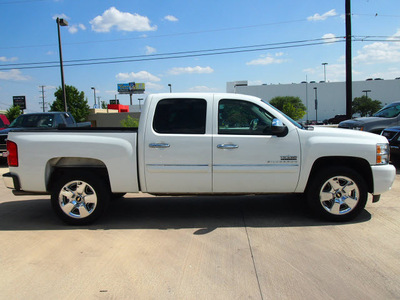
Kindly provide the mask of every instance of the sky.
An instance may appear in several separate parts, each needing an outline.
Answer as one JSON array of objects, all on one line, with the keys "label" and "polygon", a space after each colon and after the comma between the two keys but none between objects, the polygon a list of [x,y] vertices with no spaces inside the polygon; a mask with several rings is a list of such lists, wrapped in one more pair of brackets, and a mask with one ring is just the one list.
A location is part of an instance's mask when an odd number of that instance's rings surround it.
[{"label": "sky", "polygon": [[[173,92],[226,92],[226,82],[245,80],[251,85],[299,83],[303,81],[321,81],[325,79],[324,62],[327,82],[345,81],[345,0],[320,1],[316,0],[289,1],[251,0],[243,1],[229,0],[149,0],[145,1],[119,0],[0,0],[0,110],[5,110],[12,106],[12,96],[26,96],[27,106],[26,112],[43,111],[42,89],[47,107],[55,100],[54,93],[61,85],[56,17],[67,20],[68,26],[60,28],[64,66],[65,84],[71,85],[84,92],[90,106],[94,105],[94,87],[96,91],[96,101],[108,101],[117,97],[121,104],[129,104],[129,96],[117,94],[117,83],[146,83],[146,94],[170,91],[169,83]],[[351,0],[353,78],[354,82],[371,78],[395,79],[400,76],[400,0]],[[134,104],[144,96],[134,96]]]}]

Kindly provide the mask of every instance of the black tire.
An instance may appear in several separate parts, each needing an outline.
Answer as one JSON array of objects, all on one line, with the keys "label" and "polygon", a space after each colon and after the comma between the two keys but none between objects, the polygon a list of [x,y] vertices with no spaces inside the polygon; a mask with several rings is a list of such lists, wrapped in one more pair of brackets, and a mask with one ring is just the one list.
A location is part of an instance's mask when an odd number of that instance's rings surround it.
[{"label": "black tire", "polygon": [[120,199],[124,197],[126,193],[112,193],[111,196],[111,200],[116,200]]},{"label": "black tire", "polygon": [[332,221],[341,221],[343,222],[352,220],[362,212],[367,202],[368,195],[367,190],[367,186],[363,177],[357,172],[350,168],[341,166],[320,170],[314,174],[307,188],[306,195],[309,207],[316,216],[325,220]]},{"label": "black tire", "polygon": [[72,225],[86,225],[91,223],[98,219],[104,212],[107,208],[110,200],[110,189],[107,181],[93,172],[78,170],[72,170],[67,173],[62,175],[55,183],[52,188],[51,199],[52,206],[57,215],[66,223]]}]

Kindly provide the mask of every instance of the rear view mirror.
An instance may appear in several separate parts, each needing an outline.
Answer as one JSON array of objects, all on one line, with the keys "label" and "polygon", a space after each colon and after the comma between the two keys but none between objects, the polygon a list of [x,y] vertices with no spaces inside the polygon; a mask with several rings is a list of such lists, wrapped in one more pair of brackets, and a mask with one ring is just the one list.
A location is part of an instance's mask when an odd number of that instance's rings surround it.
[{"label": "rear view mirror", "polygon": [[274,118],[276,119],[273,119],[271,128],[272,132],[272,135],[277,135],[275,136],[281,137],[286,136],[288,132],[288,128],[278,119]]}]

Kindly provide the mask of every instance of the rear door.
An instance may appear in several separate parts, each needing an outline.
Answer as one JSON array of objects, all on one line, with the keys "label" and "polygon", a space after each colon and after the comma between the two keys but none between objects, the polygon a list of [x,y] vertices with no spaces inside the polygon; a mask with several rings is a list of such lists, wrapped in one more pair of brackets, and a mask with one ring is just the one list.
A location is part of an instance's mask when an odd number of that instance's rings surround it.
[{"label": "rear door", "polygon": [[161,99],[153,102],[148,110],[152,112],[148,117],[149,122],[146,127],[144,146],[145,177],[147,192],[154,193],[208,193],[212,191],[212,150],[211,117],[210,119],[212,107],[209,103],[211,96],[199,96],[194,98],[182,97]]}]

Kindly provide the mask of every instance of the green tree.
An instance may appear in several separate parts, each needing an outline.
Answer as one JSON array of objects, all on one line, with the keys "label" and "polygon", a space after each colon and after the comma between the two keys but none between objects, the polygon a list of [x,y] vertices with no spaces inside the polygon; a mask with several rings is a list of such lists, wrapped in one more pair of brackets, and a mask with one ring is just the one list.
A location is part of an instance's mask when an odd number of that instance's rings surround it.
[{"label": "green tree", "polygon": [[[79,93],[78,89],[73,86],[66,85],[65,88],[66,89],[67,111],[70,112],[77,122],[81,122],[86,121],[89,114],[89,107],[87,99],[85,99],[85,95],[83,91]],[[62,88],[60,86],[54,94],[56,100],[51,104],[50,109],[52,111],[65,111],[64,107],[63,96]]]},{"label": "green tree", "polygon": [[303,118],[306,113],[307,108],[306,108],[299,97],[289,96],[279,96],[270,100],[270,104],[284,113],[293,119],[296,120]]},{"label": "green tree", "polygon": [[354,98],[353,102],[352,103],[352,115],[359,113],[361,117],[371,116],[376,112],[382,108],[382,104],[381,102],[377,100],[373,100],[370,98],[364,95],[364,96]]},{"label": "green tree", "polygon": [[135,119],[128,115],[127,118],[123,119],[121,122],[122,127],[133,127],[137,128],[139,124],[139,120],[137,119]]},{"label": "green tree", "polygon": [[7,118],[10,122],[10,123],[14,120],[20,115],[23,113],[18,105],[16,106],[12,105],[9,109],[8,108],[5,114]]}]

